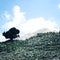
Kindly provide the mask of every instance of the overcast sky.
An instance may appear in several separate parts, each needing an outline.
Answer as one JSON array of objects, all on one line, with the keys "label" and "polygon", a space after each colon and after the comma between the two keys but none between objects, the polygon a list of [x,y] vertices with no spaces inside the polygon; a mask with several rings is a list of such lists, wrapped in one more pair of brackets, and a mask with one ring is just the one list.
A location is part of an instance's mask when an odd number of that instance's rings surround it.
[{"label": "overcast sky", "polygon": [[60,26],[60,0],[0,0],[0,41],[6,40],[5,39],[2,35],[3,32],[8,30],[13,27],[19,28],[18,29],[22,32],[19,34],[23,35],[28,33],[32,33],[40,29],[47,28],[51,30],[59,30]]}]

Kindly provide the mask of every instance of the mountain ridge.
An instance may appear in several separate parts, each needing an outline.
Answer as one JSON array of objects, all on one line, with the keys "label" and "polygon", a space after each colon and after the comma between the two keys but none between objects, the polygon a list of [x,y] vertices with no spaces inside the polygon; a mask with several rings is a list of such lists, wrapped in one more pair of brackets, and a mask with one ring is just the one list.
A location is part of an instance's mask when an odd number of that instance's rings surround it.
[{"label": "mountain ridge", "polygon": [[0,60],[60,60],[60,32],[47,32],[45,33],[39,33],[35,36],[30,37],[29,39],[23,40],[16,40],[5,42],[1,42],[0,45]]},{"label": "mountain ridge", "polygon": [[19,38],[20,40],[24,40],[36,35],[38,34],[36,33],[41,33],[52,32],[58,32],[55,30],[51,30],[47,28],[43,28],[41,29],[40,29],[32,33],[31,32],[24,35]]}]

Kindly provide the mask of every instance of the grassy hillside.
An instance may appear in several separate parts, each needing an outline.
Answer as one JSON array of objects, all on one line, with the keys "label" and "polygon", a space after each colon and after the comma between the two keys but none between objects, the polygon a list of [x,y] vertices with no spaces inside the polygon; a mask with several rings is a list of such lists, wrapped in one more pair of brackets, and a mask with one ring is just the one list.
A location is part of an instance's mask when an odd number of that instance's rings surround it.
[{"label": "grassy hillside", "polygon": [[20,40],[19,42],[19,40],[15,40],[11,42],[12,41],[4,42],[0,43],[0,60],[60,60],[60,32],[51,32],[47,33],[38,33],[37,35],[25,40],[25,41]]}]

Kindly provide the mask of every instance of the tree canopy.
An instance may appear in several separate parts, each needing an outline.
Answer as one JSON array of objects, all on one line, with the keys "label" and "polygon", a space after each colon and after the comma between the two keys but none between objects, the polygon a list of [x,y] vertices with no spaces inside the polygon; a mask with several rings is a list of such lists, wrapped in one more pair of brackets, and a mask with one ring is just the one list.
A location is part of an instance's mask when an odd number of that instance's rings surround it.
[{"label": "tree canopy", "polygon": [[10,38],[10,40],[12,40],[17,37],[19,37],[19,33],[20,31],[14,27],[10,29],[9,30],[9,31],[1,33],[3,34],[4,37],[5,35],[5,38]]}]

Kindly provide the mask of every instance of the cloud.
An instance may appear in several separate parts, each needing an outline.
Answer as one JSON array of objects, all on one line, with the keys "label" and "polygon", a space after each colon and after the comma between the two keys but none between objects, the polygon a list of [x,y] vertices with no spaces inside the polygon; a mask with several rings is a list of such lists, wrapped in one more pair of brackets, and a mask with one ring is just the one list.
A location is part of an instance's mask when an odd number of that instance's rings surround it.
[{"label": "cloud", "polygon": [[[24,12],[21,12],[21,11],[20,7],[16,5],[15,7],[14,5],[13,12],[13,16],[11,21],[10,19],[10,21],[5,23],[3,26],[4,29],[6,30],[11,28],[12,27],[18,27],[22,24],[23,24],[24,21],[25,23],[25,19]],[[5,16],[8,20],[9,15],[8,17],[9,14],[5,14]]]},{"label": "cloud", "polygon": [[58,8],[60,8],[60,4],[58,4]]},{"label": "cloud", "polygon": [[3,37],[1,33],[0,36],[0,42],[6,41],[5,37],[4,36]]},{"label": "cloud", "polygon": [[32,33],[38,30],[46,28],[50,30],[51,31],[57,30],[57,25],[55,21],[47,20],[42,17],[38,17],[40,18],[34,18],[29,20],[24,24],[21,26],[22,31],[25,33]]},{"label": "cloud", "polygon": [[[7,30],[10,29],[11,27],[15,27],[18,28],[22,33],[27,34],[27,33],[32,33],[40,29],[47,28],[50,29],[52,32],[53,30],[57,30],[58,25],[57,24],[55,21],[53,21],[51,19],[46,19],[42,17],[34,18],[28,20],[25,18],[25,13],[21,11],[21,8],[18,5],[14,6],[14,8],[13,8],[13,17],[12,17],[12,20],[5,23],[3,26],[4,30]],[[8,14],[7,15],[8,15]],[[6,16],[7,17],[7,16]],[[7,19],[8,19],[8,18]]]},{"label": "cloud", "polygon": [[7,20],[10,20],[11,15],[7,12],[5,12],[4,15]]}]

